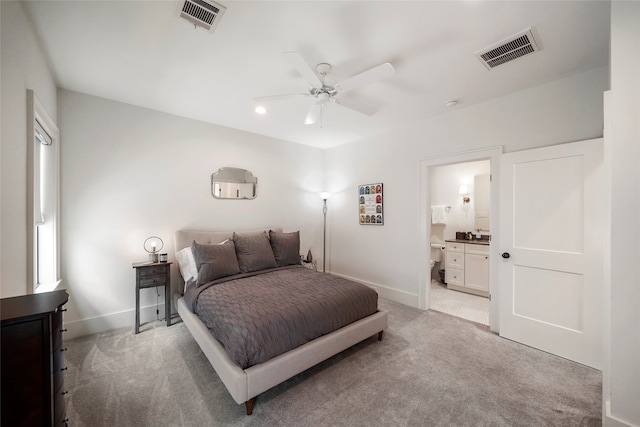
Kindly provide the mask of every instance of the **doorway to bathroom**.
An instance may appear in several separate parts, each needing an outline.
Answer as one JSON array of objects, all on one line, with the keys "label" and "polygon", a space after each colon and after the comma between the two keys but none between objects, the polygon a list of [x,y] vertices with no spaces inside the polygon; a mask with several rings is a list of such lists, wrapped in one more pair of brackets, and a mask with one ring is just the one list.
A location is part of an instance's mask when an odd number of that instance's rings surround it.
[{"label": "doorway to bathroom", "polygon": [[489,301],[488,297],[489,271],[490,220],[490,159],[429,167],[429,190],[431,205],[430,265],[432,265],[430,280],[431,309],[449,314],[489,326]]},{"label": "doorway to bathroom", "polygon": [[498,306],[496,274],[496,257],[492,256],[491,243],[497,236],[498,197],[497,180],[499,173],[499,158],[502,150],[499,146],[487,149],[422,160],[421,165],[422,200],[421,205],[421,231],[423,263],[420,291],[420,308],[439,311],[489,326],[492,331],[498,332]]}]

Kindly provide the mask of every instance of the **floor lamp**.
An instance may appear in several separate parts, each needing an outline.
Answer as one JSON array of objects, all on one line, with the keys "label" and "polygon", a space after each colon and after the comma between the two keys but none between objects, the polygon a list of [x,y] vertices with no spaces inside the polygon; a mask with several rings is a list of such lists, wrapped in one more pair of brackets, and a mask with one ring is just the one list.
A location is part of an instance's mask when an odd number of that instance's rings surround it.
[{"label": "floor lamp", "polygon": [[326,260],[326,226],[327,204],[327,199],[332,195],[327,192],[323,192],[319,194],[323,201],[323,214],[324,218],[323,227],[323,268],[322,270],[325,274]]}]

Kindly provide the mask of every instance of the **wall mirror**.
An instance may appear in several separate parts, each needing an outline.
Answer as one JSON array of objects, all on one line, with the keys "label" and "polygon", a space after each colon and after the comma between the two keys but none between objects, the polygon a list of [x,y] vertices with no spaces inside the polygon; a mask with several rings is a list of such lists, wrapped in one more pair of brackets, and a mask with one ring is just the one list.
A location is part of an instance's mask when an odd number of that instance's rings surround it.
[{"label": "wall mirror", "polygon": [[482,174],[474,176],[475,210],[475,224],[474,228],[477,230],[486,231],[490,230],[490,174]]},{"label": "wall mirror", "polygon": [[254,199],[257,195],[257,178],[250,171],[243,169],[230,167],[220,168],[220,169],[211,175],[212,194],[214,198],[223,199]]}]

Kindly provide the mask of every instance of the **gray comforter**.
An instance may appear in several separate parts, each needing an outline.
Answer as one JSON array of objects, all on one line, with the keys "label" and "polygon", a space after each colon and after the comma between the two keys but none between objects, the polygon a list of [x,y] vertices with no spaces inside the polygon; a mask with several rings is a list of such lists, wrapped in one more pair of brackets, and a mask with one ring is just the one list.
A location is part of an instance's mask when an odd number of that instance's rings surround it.
[{"label": "gray comforter", "polygon": [[261,363],[367,316],[377,312],[377,293],[371,288],[333,275],[316,272],[300,266],[288,266],[218,280],[190,290],[185,293],[185,300],[192,310],[210,330],[213,335],[224,347],[229,355],[240,367],[245,368]]}]

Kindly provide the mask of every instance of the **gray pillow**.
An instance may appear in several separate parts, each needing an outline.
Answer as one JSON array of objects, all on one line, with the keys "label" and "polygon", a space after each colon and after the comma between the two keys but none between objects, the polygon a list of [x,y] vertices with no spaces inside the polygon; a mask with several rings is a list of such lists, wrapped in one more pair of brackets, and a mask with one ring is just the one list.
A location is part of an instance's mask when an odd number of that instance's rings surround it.
[{"label": "gray pillow", "polygon": [[282,266],[300,264],[300,246],[299,231],[288,233],[276,232],[270,229],[269,233],[270,241],[274,256],[278,267]]},{"label": "gray pillow", "polygon": [[266,231],[256,234],[238,234],[234,232],[233,237],[240,271],[244,273],[277,267],[277,265]]},{"label": "gray pillow", "polygon": [[208,245],[203,245],[193,241],[192,246],[192,250],[198,272],[195,285],[199,286],[208,282],[224,277],[240,273],[238,262],[236,255],[234,242],[230,239],[220,244]]}]

